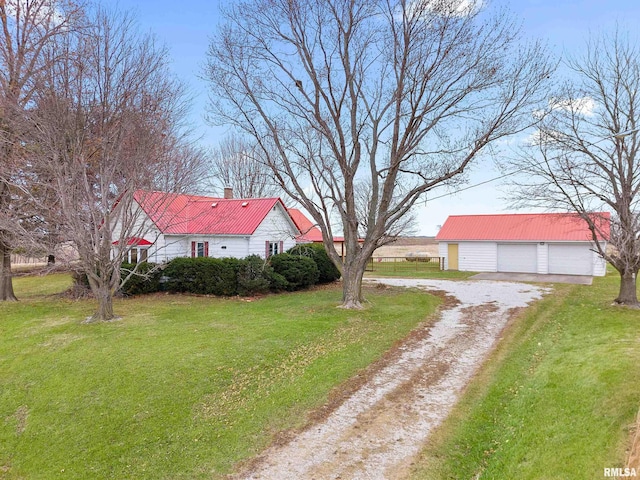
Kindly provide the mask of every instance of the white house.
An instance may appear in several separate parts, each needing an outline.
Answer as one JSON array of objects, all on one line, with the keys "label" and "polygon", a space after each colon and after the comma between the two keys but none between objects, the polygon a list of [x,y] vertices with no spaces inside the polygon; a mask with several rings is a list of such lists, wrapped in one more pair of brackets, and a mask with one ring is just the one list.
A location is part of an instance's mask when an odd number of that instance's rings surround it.
[{"label": "white house", "polygon": [[[586,221],[574,214],[551,213],[547,214],[514,214],[449,216],[436,237],[439,245],[439,255],[445,259],[445,269],[452,270],[487,272],[509,272],[605,276],[607,264],[598,253],[590,230]],[[592,216],[598,227],[598,241],[604,250],[609,234],[609,213],[596,213]]]},{"label": "white house", "polygon": [[[278,198],[236,199],[156,192],[137,191],[134,196],[132,215],[135,219],[135,226],[128,230],[133,233],[125,238],[129,247],[128,260],[132,262],[145,261],[160,263],[178,257],[231,257],[242,258],[254,254],[264,257],[283,252],[295,245],[300,232],[288,213],[282,201]],[[114,228],[114,238],[124,237],[120,228]]]}]

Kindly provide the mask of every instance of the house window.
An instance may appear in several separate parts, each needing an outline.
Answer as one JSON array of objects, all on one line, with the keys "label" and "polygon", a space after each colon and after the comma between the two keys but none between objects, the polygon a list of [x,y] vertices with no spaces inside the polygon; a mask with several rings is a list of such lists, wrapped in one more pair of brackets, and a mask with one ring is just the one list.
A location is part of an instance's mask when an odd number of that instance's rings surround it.
[{"label": "house window", "polygon": [[208,246],[209,242],[197,242],[193,241],[195,242],[191,242],[191,257],[208,257]]},{"label": "house window", "polygon": [[146,262],[148,257],[148,248],[132,248],[126,253],[125,260],[124,258],[125,263],[129,263],[133,264]]},{"label": "house window", "polygon": [[283,253],[283,242],[281,241],[276,241],[274,242],[270,241],[266,241],[265,246],[265,257],[267,258],[273,255],[280,254],[278,253]]}]

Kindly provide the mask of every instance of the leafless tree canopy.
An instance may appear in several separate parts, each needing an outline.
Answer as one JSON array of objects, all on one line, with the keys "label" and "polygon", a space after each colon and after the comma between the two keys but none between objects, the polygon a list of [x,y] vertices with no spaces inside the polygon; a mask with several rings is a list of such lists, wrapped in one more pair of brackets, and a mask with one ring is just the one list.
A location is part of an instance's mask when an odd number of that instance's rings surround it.
[{"label": "leafless tree canopy", "polygon": [[222,140],[219,145],[212,153],[210,171],[208,176],[210,184],[214,190],[221,193],[226,186],[232,188],[236,198],[259,198],[280,196],[282,191],[274,180],[272,172],[261,150],[254,144],[246,138],[238,135],[230,135]]},{"label": "leafless tree canopy", "polygon": [[132,205],[134,192],[138,189],[182,192],[201,166],[202,152],[189,143],[180,127],[185,107],[183,86],[169,74],[167,50],[155,44],[152,37],[138,34],[135,20],[128,14],[99,8],[90,12],[78,29],[68,31],[47,49],[48,67],[25,117],[27,126],[21,142],[28,146],[33,167],[28,183],[53,192],[57,202],[50,204],[38,203],[39,210],[57,221],[65,240],[72,241],[78,249],[80,270],[87,275],[90,286],[100,305],[94,319],[107,320],[114,316],[112,298],[125,279],[121,278],[120,267],[132,237],[142,237],[149,226],[141,224]]},{"label": "leafless tree canopy", "polygon": [[[23,114],[30,105],[49,63],[43,54],[60,35],[75,26],[83,11],[75,2],[44,0],[1,0],[0,5],[0,286],[0,301],[15,300],[12,284],[10,253],[18,244],[25,246],[22,234],[39,230],[40,223],[32,210],[33,205],[26,201],[20,188],[16,187],[14,180],[25,168],[26,153],[23,145],[19,140],[25,126]],[[23,222],[23,218],[30,218],[32,222]]]},{"label": "leafless tree canopy", "polygon": [[514,183],[519,194],[517,198],[520,205],[542,207],[577,212],[587,221],[595,239],[603,234],[593,212],[605,211],[612,214],[610,243],[615,249],[608,252],[596,244],[599,253],[618,270],[621,276],[621,287],[617,302],[637,306],[636,278],[640,265],[640,226],[639,211],[640,168],[638,124],[640,108],[640,49],[624,33],[617,31],[612,35],[604,35],[589,42],[584,56],[567,61],[572,75],[550,103],[542,124],[516,162],[523,172]]},{"label": "leafless tree canopy", "polygon": [[[480,8],[480,3],[451,0],[253,0],[236,2],[225,11],[226,21],[210,44],[206,74],[211,83],[211,111],[218,122],[233,125],[254,138],[268,160],[278,184],[311,214],[323,233],[328,253],[341,269],[344,282],[344,307],[360,307],[361,279],[367,259],[425,192],[455,179],[467,165],[502,138],[532,124],[532,111],[540,100],[541,88],[551,72],[547,53],[539,44],[521,45],[517,27],[506,11],[491,13]],[[332,231],[331,216],[339,216],[345,239],[346,257],[343,263],[331,247]],[[356,186],[361,181],[370,186],[366,218],[358,218]],[[365,240],[360,249],[358,238]]]}]

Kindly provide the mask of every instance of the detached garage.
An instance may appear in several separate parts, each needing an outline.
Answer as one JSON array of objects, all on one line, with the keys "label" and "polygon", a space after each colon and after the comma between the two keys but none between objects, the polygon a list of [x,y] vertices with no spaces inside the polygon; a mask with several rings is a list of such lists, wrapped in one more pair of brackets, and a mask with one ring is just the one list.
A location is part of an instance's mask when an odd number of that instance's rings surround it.
[{"label": "detached garage", "polygon": [[[445,269],[467,271],[582,275],[605,276],[606,263],[599,255],[586,221],[574,214],[554,214],[461,215],[449,217],[436,237],[439,244],[439,255],[445,258]],[[605,249],[609,231],[609,213],[594,213],[592,218],[598,227],[598,243]]]}]

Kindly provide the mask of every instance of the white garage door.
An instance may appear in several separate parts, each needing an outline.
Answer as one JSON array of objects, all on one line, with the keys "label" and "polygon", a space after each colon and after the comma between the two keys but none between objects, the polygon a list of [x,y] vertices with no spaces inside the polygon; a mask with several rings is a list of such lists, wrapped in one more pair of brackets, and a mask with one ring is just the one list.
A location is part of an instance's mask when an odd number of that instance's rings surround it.
[{"label": "white garage door", "polygon": [[512,272],[533,273],[537,273],[537,244],[498,244],[497,254],[498,260],[498,272]]},{"label": "white garage door", "polygon": [[549,274],[593,275],[593,253],[590,249],[590,245],[586,244],[549,244]]}]

